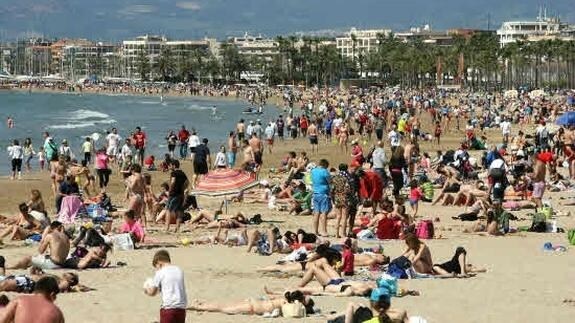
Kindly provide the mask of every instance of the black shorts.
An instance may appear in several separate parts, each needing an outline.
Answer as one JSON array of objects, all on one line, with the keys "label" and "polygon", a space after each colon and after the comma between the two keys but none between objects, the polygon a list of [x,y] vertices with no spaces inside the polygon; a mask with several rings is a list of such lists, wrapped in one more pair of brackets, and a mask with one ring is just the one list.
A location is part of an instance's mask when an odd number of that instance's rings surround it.
[{"label": "black shorts", "polygon": [[196,151],[196,147],[189,147],[190,154],[191,153],[195,153]]},{"label": "black shorts", "polygon": [[256,160],[254,160],[256,164],[261,165],[263,164],[262,154],[261,150],[260,152],[254,152],[254,159]]},{"label": "black shorts", "polygon": [[316,136],[310,136],[309,138],[310,144],[314,145],[318,145],[318,137]]},{"label": "black shorts", "polygon": [[12,171],[21,171],[22,161],[22,159],[12,159],[11,161]]},{"label": "black shorts", "polygon": [[183,211],[183,198],[180,196],[170,196],[167,201],[166,206],[165,208],[170,211],[173,212]]},{"label": "black shorts", "polygon": [[203,161],[194,161],[193,165],[194,167],[194,173],[197,174],[204,175],[208,173],[208,167],[207,162]]},{"label": "black shorts", "polygon": [[168,151],[174,151],[176,147],[175,143],[174,145],[168,145]]}]

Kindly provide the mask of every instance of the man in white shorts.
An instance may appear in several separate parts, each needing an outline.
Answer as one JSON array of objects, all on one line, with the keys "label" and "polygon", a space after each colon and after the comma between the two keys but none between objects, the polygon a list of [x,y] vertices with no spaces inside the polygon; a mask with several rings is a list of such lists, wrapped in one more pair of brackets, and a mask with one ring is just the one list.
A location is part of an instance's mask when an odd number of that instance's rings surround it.
[{"label": "man in white shorts", "polygon": [[[8,269],[26,269],[33,266],[42,269],[49,270],[61,268],[68,257],[70,249],[70,243],[69,238],[65,232],[62,223],[54,220],[44,232],[38,249],[39,255],[33,256],[27,256],[23,258],[14,265],[5,267]],[[44,253],[49,249],[49,255]]]},{"label": "man in white shorts", "polygon": [[118,134],[116,128],[112,128],[111,132],[106,136],[107,144],[107,154],[110,158],[113,162],[118,154],[118,149],[120,142],[121,138]]}]

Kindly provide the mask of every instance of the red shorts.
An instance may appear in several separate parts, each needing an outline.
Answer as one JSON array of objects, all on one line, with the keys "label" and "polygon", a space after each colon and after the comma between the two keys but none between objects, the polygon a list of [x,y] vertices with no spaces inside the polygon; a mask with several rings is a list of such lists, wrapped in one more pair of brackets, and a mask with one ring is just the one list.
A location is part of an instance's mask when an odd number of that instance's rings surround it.
[{"label": "red shorts", "polygon": [[181,308],[176,308],[178,309],[160,309],[160,323],[185,323],[186,314],[186,310]]}]

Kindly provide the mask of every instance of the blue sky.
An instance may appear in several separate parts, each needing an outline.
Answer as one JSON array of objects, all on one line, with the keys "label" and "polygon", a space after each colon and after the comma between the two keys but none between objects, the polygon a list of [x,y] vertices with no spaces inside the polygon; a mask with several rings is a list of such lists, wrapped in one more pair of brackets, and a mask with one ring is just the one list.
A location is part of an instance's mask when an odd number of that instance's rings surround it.
[{"label": "blue sky", "polygon": [[345,30],[353,26],[361,28],[378,27],[400,30],[429,23],[435,30],[457,27],[486,28],[489,15],[492,28],[496,28],[505,20],[536,17],[540,5],[547,5],[549,14],[557,14],[564,20],[575,23],[575,8],[573,0],[418,0],[0,0],[0,39],[12,39],[35,34],[60,37],[81,37],[100,40],[118,40],[146,33],[163,34],[173,38],[196,38],[206,36],[221,38],[246,32],[273,35],[322,30]]}]

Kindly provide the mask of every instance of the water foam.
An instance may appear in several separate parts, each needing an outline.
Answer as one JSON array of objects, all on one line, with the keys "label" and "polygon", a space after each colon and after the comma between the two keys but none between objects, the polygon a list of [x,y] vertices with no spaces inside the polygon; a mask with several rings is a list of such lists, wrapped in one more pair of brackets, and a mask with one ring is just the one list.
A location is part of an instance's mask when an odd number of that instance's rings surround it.
[{"label": "water foam", "polygon": [[47,129],[71,129],[84,128],[96,126],[96,123],[92,122],[80,122],[76,123],[69,123],[57,125],[48,126]]},{"label": "water foam", "polygon": [[92,110],[82,109],[81,109],[70,112],[68,116],[70,120],[83,120],[102,119],[107,119],[111,116],[110,115],[100,112]]}]

